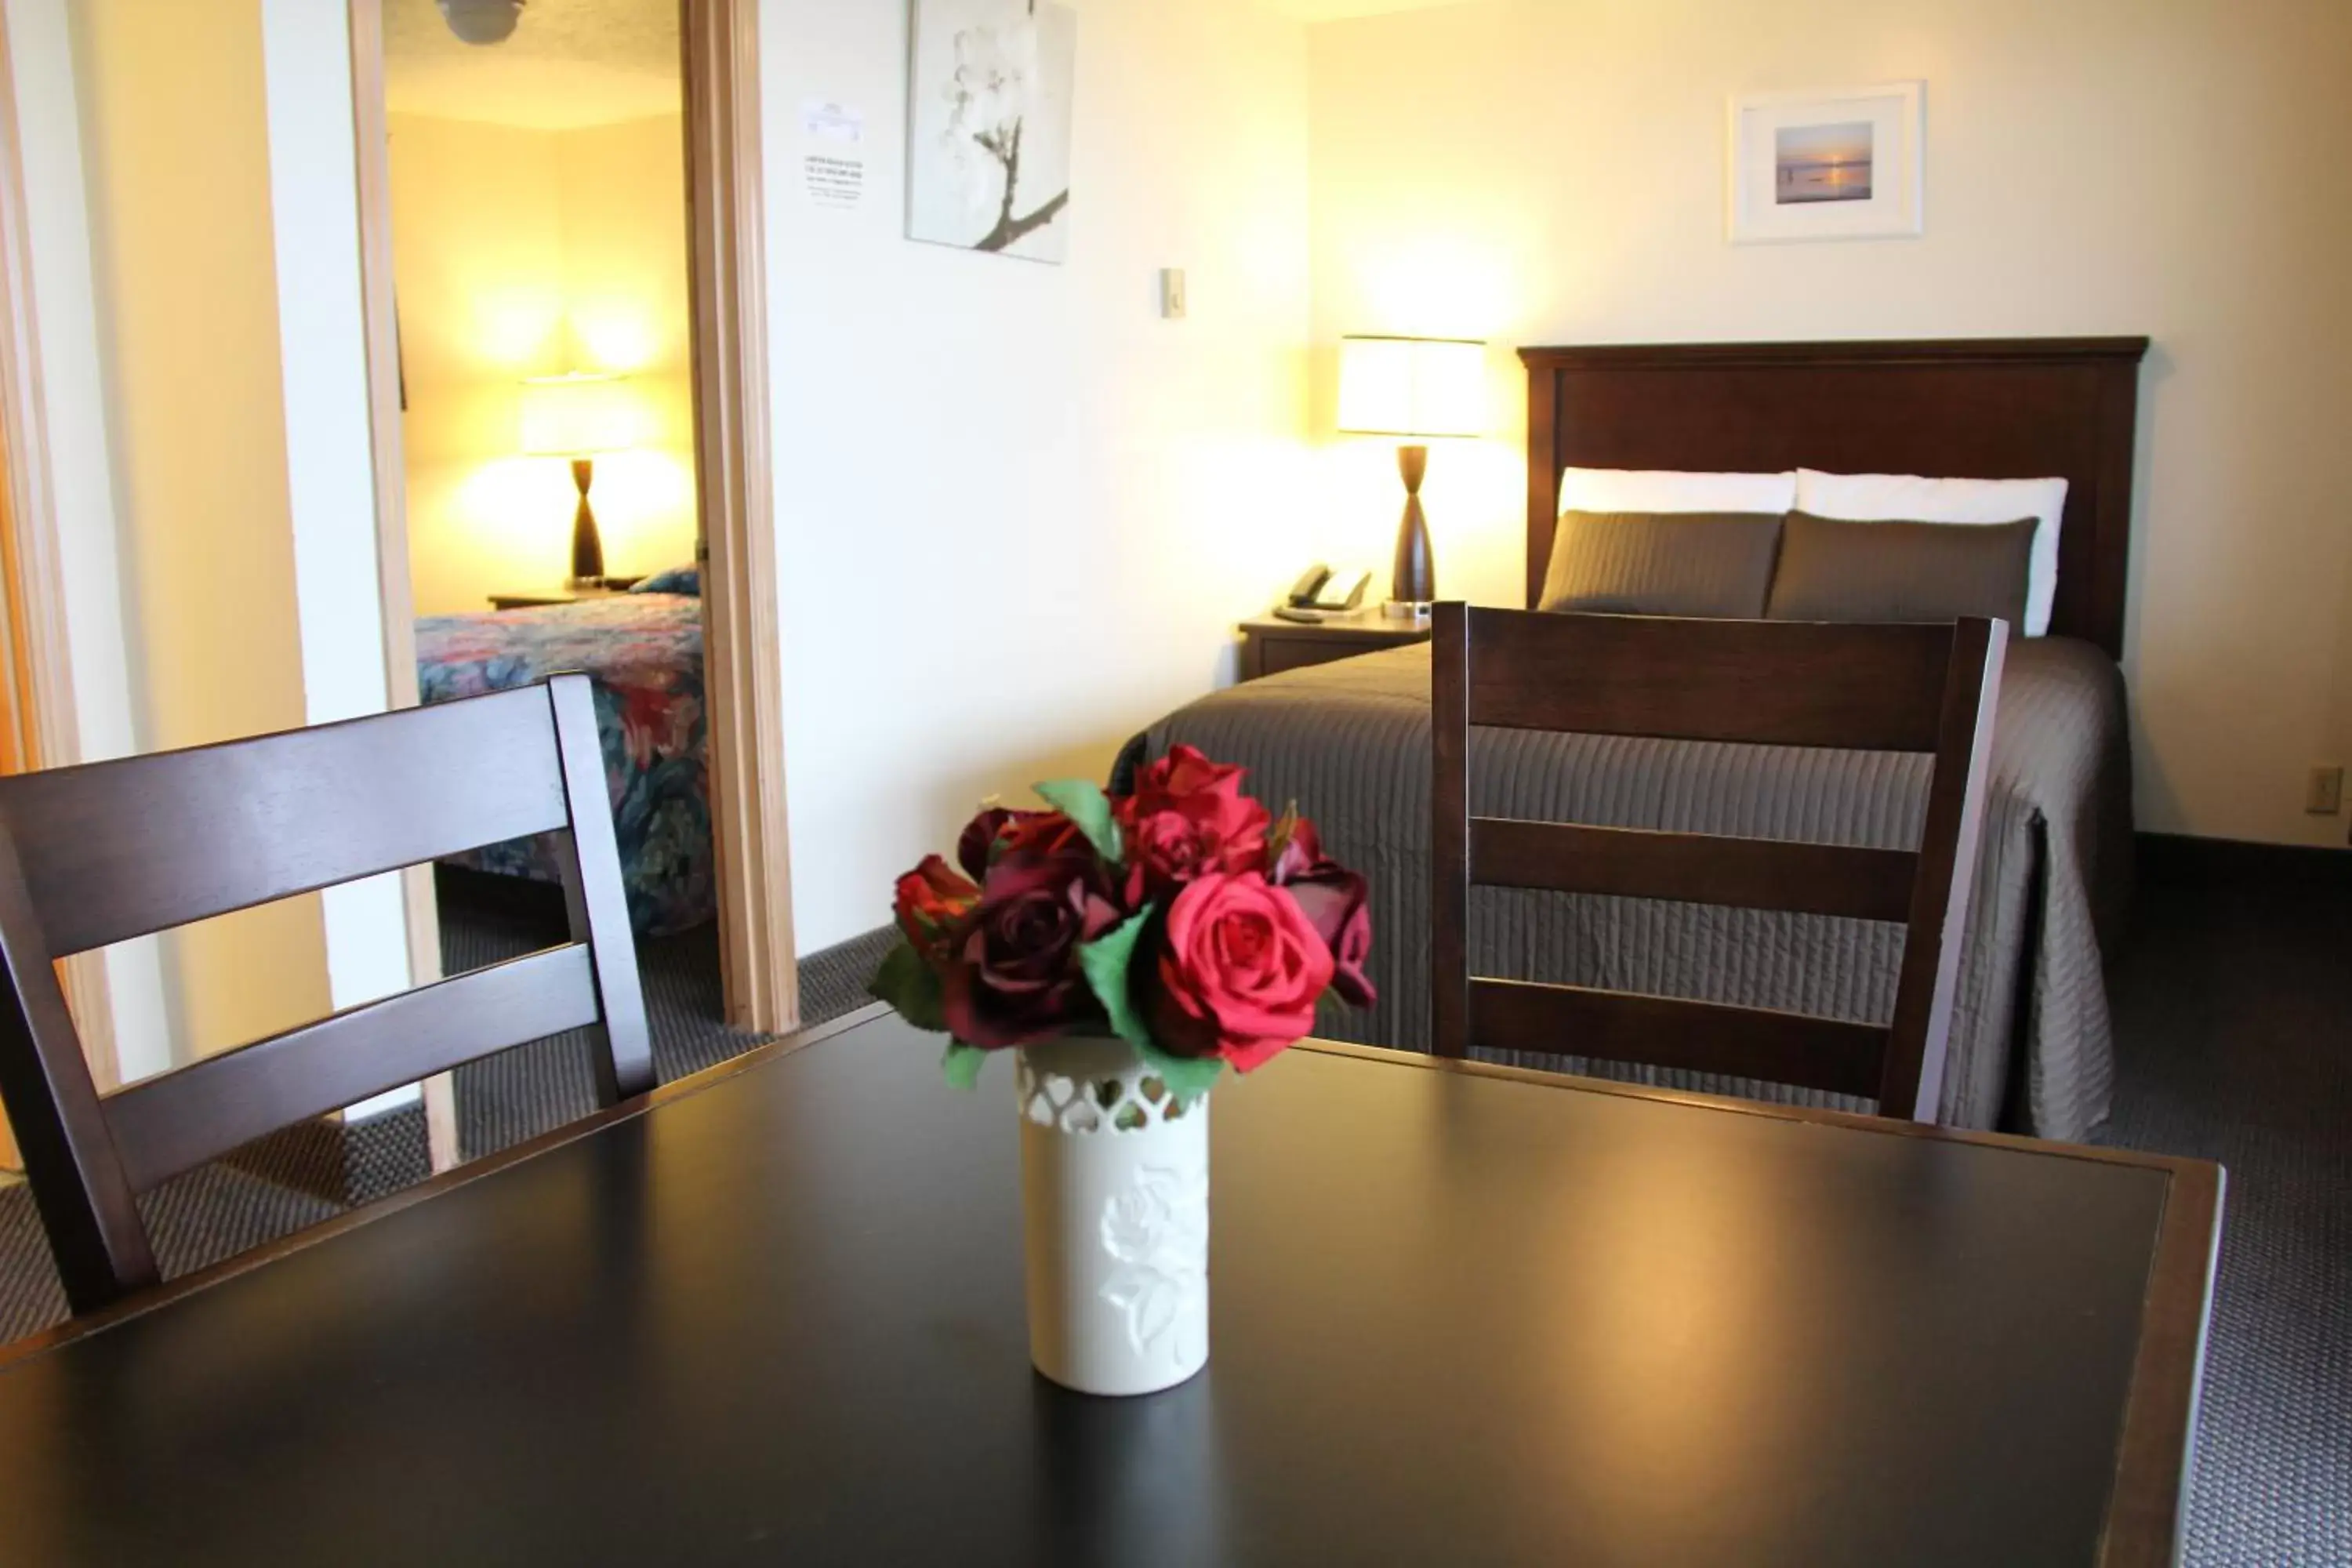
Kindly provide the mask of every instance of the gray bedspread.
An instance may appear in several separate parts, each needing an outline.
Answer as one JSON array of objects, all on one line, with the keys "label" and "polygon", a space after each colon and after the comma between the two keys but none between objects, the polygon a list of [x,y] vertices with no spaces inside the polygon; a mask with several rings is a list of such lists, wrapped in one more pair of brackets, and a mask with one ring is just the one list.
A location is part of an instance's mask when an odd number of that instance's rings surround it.
[{"label": "gray bedspread", "polygon": [[[2129,763],[2121,676],[2112,659],[2086,643],[2044,637],[2012,642],[2001,687],[1989,801],[1944,1089],[1944,1121],[2079,1141],[2105,1118],[2114,1076],[2100,940],[2118,928],[2131,870]],[[1237,686],[1180,709],[1137,740],[1128,760],[1182,742],[1251,769],[1249,788],[1276,811],[1290,800],[1319,825],[1328,850],[1370,879],[1378,1008],[1326,1011],[1318,1032],[1370,1045],[1428,1048],[1429,666],[1426,646],[1384,651]],[[1477,815],[1909,848],[1917,842],[1928,758],[1483,730],[1473,736],[1472,810]],[[1883,1022],[1892,1014],[1901,928],[1843,919],[1478,888],[1470,906],[1473,973],[1610,987]],[[1598,1064],[1581,1070],[1776,1100],[1869,1106],[1780,1086]],[[1545,1057],[1522,1065],[1579,1067]]]}]

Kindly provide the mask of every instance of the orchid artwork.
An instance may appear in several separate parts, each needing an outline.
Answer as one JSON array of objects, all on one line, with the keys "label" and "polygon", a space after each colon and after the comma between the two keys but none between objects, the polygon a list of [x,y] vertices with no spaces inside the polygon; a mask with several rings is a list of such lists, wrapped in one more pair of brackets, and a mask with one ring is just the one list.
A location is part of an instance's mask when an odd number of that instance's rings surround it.
[{"label": "orchid artwork", "polygon": [[1066,258],[1076,34],[1076,12],[1048,0],[913,0],[908,233],[910,238],[1053,263]]}]

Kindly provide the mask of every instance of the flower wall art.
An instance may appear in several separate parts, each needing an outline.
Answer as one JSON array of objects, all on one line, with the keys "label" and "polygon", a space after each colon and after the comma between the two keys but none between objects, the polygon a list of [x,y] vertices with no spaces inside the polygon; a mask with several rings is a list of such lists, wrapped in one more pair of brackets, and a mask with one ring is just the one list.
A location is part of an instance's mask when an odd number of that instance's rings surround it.
[{"label": "flower wall art", "polygon": [[912,239],[1055,263],[1066,258],[1076,21],[1073,9],[1044,0],[912,0],[908,233]]}]

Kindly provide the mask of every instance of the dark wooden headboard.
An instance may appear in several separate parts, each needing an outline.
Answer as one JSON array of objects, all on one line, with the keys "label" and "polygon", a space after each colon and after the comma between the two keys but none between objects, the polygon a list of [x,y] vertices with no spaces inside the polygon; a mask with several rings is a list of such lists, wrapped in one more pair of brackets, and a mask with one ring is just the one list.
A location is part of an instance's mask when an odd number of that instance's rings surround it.
[{"label": "dark wooden headboard", "polygon": [[1830,471],[1992,479],[2063,477],[2069,480],[2053,630],[2121,653],[2127,575],[2138,364],[2148,345],[2146,338],[2101,338],[1523,348],[1528,380],[1528,605],[1538,603],[1555,532],[1560,475],[1565,467],[1770,472],[1802,467]]}]

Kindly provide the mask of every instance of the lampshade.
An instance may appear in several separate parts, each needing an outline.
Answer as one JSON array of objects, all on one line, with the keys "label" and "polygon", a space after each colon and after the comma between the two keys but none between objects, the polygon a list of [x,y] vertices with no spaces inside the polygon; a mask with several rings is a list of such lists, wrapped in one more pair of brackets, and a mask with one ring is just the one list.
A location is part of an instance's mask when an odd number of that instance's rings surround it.
[{"label": "lampshade", "polygon": [[528,380],[522,384],[520,416],[522,450],[528,455],[583,456],[627,448],[638,444],[637,411],[622,378],[576,373],[562,376]]},{"label": "lampshade", "polygon": [[1362,336],[1341,339],[1338,427],[1343,433],[1390,435],[1420,438],[1477,436],[1484,432],[1487,416],[1484,343],[1474,341]]}]

